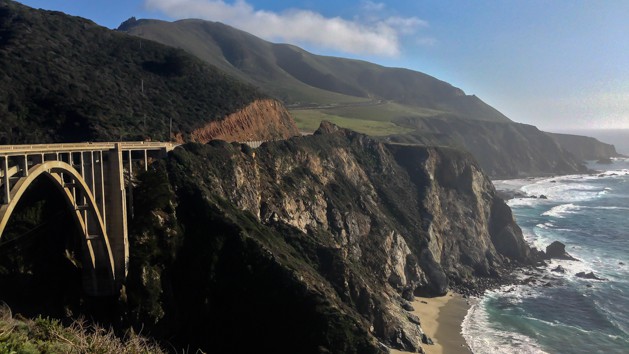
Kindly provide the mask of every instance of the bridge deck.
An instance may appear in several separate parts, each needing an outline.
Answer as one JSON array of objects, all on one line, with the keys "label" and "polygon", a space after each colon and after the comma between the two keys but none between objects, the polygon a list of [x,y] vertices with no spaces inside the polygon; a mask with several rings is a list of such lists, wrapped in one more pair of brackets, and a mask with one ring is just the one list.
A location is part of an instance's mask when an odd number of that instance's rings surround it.
[{"label": "bridge deck", "polygon": [[149,142],[140,141],[136,142],[103,142],[81,143],[69,143],[47,144],[13,145],[0,145],[0,156],[6,156],[19,155],[31,153],[53,153],[62,151],[66,152],[75,151],[86,151],[109,150],[114,149],[116,144],[120,144],[122,151],[135,150],[147,150],[160,149],[164,148],[168,151],[173,150],[176,144],[168,142]]}]

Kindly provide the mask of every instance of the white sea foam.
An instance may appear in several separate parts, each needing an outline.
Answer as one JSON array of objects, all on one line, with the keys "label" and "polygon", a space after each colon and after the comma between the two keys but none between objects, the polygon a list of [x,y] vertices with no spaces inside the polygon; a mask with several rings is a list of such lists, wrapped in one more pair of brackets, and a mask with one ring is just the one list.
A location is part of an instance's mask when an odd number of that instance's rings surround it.
[{"label": "white sea foam", "polygon": [[557,180],[556,183],[545,181],[522,187],[522,191],[528,195],[541,196],[545,196],[548,201],[557,202],[574,202],[590,200],[595,198],[606,192],[598,186],[584,183],[572,183],[568,180],[563,181]]},{"label": "white sea foam", "polygon": [[535,340],[527,336],[494,328],[490,320],[486,311],[486,298],[478,303],[472,306],[465,317],[462,326],[462,333],[472,351],[477,354],[513,353],[516,348],[518,353],[537,354],[541,354],[546,353]]},{"label": "white sea foam", "polygon": [[625,176],[629,175],[629,169],[618,169],[620,170],[615,170],[603,171],[597,174],[596,176],[592,175],[588,176],[591,178],[604,178],[621,176]]},{"label": "white sea foam", "polygon": [[562,204],[554,207],[547,211],[541,214],[544,216],[549,216],[557,218],[564,218],[568,214],[575,214],[583,208],[579,206],[572,203]]},{"label": "white sea foam", "polygon": [[537,199],[533,198],[514,198],[507,201],[507,205],[511,207],[530,207],[539,204],[542,200]]},{"label": "white sea foam", "polygon": [[627,207],[613,206],[585,206],[581,208],[587,209],[602,210],[624,210],[629,211],[629,208]]},{"label": "white sea foam", "polygon": [[[569,280],[573,281],[579,279],[576,276],[577,273],[582,272],[588,273],[593,271],[592,267],[589,263],[582,261],[561,260],[557,259],[552,259],[549,263],[547,270],[548,271],[557,267],[560,266],[565,269],[565,273],[562,276]],[[552,272],[553,275],[557,275],[563,274],[557,272]]]},{"label": "white sea foam", "polygon": [[[629,210],[625,198],[629,198],[629,175],[628,160],[611,166],[617,170],[601,172],[595,175],[579,175],[529,180],[519,180],[514,183],[499,183],[501,189],[505,186],[529,196],[545,195],[548,199],[532,198],[519,198],[508,201],[518,219],[522,218],[523,235],[528,243],[542,250],[553,241],[558,240],[566,244],[566,251],[581,261],[553,260],[531,278],[531,270],[524,271],[516,277],[527,282],[531,286],[513,286],[494,294],[490,293],[469,311],[463,323],[463,334],[474,353],[543,353],[543,347],[534,339],[538,336],[529,332],[513,333],[509,330],[518,331],[517,319],[528,315],[527,323],[540,322],[540,329],[561,326],[557,333],[573,333],[577,336],[586,333],[589,337],[592,327],[583,329],[559,317],[548,322],[528,311],[529,306],[535,306],[536,301],[526,301],[531,298],[540,297],[570,289],[594,302],[597,311],[607,318],[612,326],[629,335],[627,316],[624,310],[626,305],[622,301],[629,292],[629,259],[624,251],[629,234],[625,236],[622,231],[606,233],[610,226],[607,221],[614,222]],[[627,337],[618,335],[613,331],[603,330],[596,340],[602,344],[603,351],[609,346],[612,352],[623,352],[621,348],[627,348]],[[562,343],[570,344],[570,338],[559,335],[557,343],[544,342],[549,351],[560,351]],[[575,277],[579,272],[592,273],[607,280],[599,281]],[[525,309],[522,317],[510,317],[511,312],[502,313],[502,304],[507,309]],[[565,269],[565,273],[550,271],[560,265]],[[573,232],[564,232],[563,226],[578,228]],[[572,218],[582,218],[578,223],[569,223]],[[543,287],[547,283],[551,283],[553,287]],[[588,218],[593,221],[589,228]]]},{"label": "white sea foam", "polygon": [[526,179],[521,179],[499,180],[493,180],[492,182],[497,190],[516,191],[520,191],[523,186],[529,185],[536,182],[544,180],[546,178],[528,178]]}]

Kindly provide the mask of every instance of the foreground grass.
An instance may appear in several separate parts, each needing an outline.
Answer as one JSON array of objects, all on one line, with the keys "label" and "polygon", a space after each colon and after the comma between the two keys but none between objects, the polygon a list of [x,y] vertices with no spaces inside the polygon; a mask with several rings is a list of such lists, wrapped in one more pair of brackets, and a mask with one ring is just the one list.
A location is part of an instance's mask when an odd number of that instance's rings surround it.
[{"label": "foreground grass", "polygon": [[11,310],[5,305],[0,305],[0,353],[119,353],[128,354],[151,353],[166,353],[158,345],[147,339],[131,333],[123,339],[118,338],[112,331],[93,325],[87,325],[84,321],[78,320],[69,326],[64,326],[57,320],[39,317],[33,320],[12,316]]},{"label": "foreground grass", "polygon": [[326,113],[320,110],[313,109],[311,110],[293,110],[290,112],[294,119],[298,127],[301,131],[312,132],[316,130],[322,120],[327,120],[341,127],[350,129],[362,133],[373,136],[383,136],[395,134],[404,134],[413,130],[401,127],[391,122],[385,121],[380,121],[364,119],[350,118],[340,116]]}]

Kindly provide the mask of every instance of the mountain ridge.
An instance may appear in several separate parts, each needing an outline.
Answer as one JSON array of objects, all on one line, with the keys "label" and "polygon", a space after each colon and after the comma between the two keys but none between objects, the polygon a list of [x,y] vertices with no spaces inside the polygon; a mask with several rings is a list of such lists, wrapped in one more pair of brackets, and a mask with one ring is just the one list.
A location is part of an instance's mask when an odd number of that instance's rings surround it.
[{"label": "mountain ridge", "polygon": [[[246,32],[221,23],[194,19],[180,20],[173,22],[146,19],[136,20],[130,19],[118,28],[125,32],[186,50],[202,59],[263,88],[267,92],[276,95],[288,105],[326,104],[332,97],[338,101],[360,99],[365,100],[382,99],[408,105],[439,110],[470,119],[505,121],[509,119],[473,95],[468,96],[460,89],[424,73],[402,68],[390,68],[360,60],[315,55],[293,45],[271,43]],[[310,102],[300,100],[304,95],[308,95]],[[216,54],[219,50],[223,58]]]},{"label": "mountain ridge", "polygon": [[[119,30],[183,49],[239,78],[243,79],[284,102],[301,128],[316,129],[320,120],[329,120],[348,128],[370,134],[388,136],[394,141],[448,146],[465,149],[472,153],[493,178],[512,178],[558,174],[584,173],[588,171],[581,162],[583,154],[570,139],[551,139],[549,135],[527,125],[514,122],[474,95],[466,95],[464,91],[427,74],[403,68],[389,68],[364,61],[312,54],[294,45],[272,43],[222,23],[193,19],[170,22],[158,20],[137,20],[132,18],[121,25]],[[602,152],[610,150],[591,142],[588,148]],[[515,137],[519,151],[514,149],[510,140],[504,136]],[[538,146],[544,146],[547,151],[540,151]]]}]

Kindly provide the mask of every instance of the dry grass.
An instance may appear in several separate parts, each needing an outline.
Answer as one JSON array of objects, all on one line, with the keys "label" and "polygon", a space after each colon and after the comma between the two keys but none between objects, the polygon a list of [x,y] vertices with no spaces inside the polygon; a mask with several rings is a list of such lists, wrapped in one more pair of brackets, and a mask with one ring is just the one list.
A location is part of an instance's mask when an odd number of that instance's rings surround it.
[{"label": "dry grass", "polygon": [[0,303],[0,353],[116,353],[129,354],[152,353],[163,353],[167,352],[158,346],[155,342],[135,334],[131,330],[123,339],[116,336],[113,330],[90,324],[83,320],[77,320],[69,326],[65,327],[57,320],[39,317],[33,320],[13,316],[10,308],[5,303]]}]

